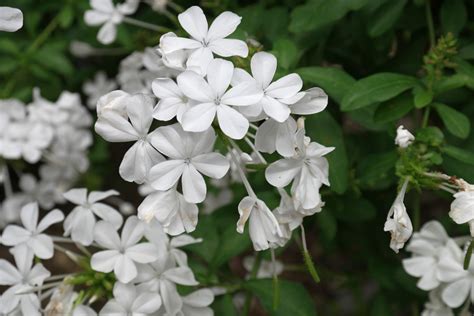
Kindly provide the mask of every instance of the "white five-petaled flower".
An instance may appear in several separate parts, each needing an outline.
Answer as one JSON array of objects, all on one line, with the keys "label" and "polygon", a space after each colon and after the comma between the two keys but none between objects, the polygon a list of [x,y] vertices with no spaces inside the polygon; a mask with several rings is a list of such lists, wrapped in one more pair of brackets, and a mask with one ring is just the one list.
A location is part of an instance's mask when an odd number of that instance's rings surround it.
[{"label": "white five-petaled flower", "polygon": [[185,232],[189,233],[195,230],[198,220],[198,213],[199,211],[197,205],[187,202],[182,195],[173,188],[166,191],[155,191],[147,196],[138,207],[138,217],[144,221],[149,222],[154,218],[161,224],[164,231],[168,234],[175,236]]},{"label": "white five-petaled flower", "polygon": [[114,299],[109,300],[101,310],[98,316],[105,315],[123,316],[136,315],[150,315],[157,311],[161,305],[161,298],[157,293],[141,290],[141,289],[132,284],[125,284],[120,282],[116,282],[113,289]]},{"label": "white five-petaled flower", "polygon": [[255,250],[260,251],[275,247],[283,236],[276,218],[263,201],[253,197],[247,196],[242,199],[238,206],[240,217],[237,223],[237,232],[243,233],[246,222],[249,221],[249,234]]},{"label": "white five-petaled flower", "polygon": [[154,136],[151,140],[154,147],[170,159],[159,163],[152,167],[149,174],[150,184],[157,190],[168,190],[175,186],[175,185],[181,177],[182,190],[185,200],[190,203],[200,203],[205,199],[207,188],[202,174],[217,179],[222,178],[227,172],[229,168],[229,162],[222,154],[212,151],[216,137],[212,128],[200,133],[192,133],[186,132],[177,124],[161,127],[154,132]]},{"label": "white five-petaled flower", "polygon": [[64,235],[71,235],[71,239],[84,245],[90,245],[93,240],[93,234],[96,221],[95,216],[100,218],[109,222],[117,229],[122,225],[123,219],[121,214],[113,208],[103,203],[98,202],[110,196],[118,195],[118,192],[114,190],[109,190],[104,192],[94,191],[87,194],[87,189],[83,188],[71,189],[63,194],[65,199],[77,205],[67,217],[64,222]]},{"label": "white five-petaled flower", "polygon": [[90,81],[86,81],[83,85],[83,91],[88,97],[87,103],[88,107],[92,109],[96,108],[97,102],[101,97],[116,89],[118,84],[113,80],[108,80],[106,72],[100,71],[95,74],[94,80]]},{"label": "white five-petaled flower", "polygon": [[140,265],[138,275],[135,281],[139,283],[141,287],[153,292],[158,292],[161,296],[163,305],[167,315],[176,315],[181,309],[183,305],[183,300],[177,291],[176,284],[188,286],[193,286],[198,285],[198,282],[196,281],[192,271],[189,267],[175,267],[173,262],[169,257],[167,253],[159,255],[161,256],[155,261],[146,265]]},{"label": "white five-petaled flower", "polygon": [[155,246],[149,242],[139,243],[143,236],[144,232],[144,228],[143,223],[136,218],[136,216],[130,216],[124,224],[120,237],[113,225],[104,221],[97,223],[94,230],[94,239],[99,245],[107,250],[96,252],[91,259],[91,266],[94,270],[107,273],[113,271],[118,280],[123,283],[127,283],[133,280],[137,275],[137,270],[136,263],[149,263],[155,261],[159,255]]},{"label": "white five-petaled flower", "polygon": [[[148,134],[153,118],[152,114],[154,102],[151,97],[143,94],[137,94],[128,96],[118,95],[114,98],[107,98],[112,105],[105,105],[97,109],[99,115],[95,127],[96,132],[109,142],[128,142],[135,141],[135,143],[125,154],[119,168],[119,173],[124,180],[131,182],[143,183],[146,179],[150,168],[157,163],[164,160],[161,154],[151,145],[151,141],[155,134],[154,132]],[[118,105],[123,103],[128,117],[124,117],[122,113],[116,110],[122,107]],[[103,104],[100,99],[99,104]],[[116,94],[118,92],[110,92]],[[109,107],[113,110],[108,110]]]},{"label": "white five-petaled flower", "polygon": [[115,40],[117,31],[116,28],[123,20],[125,15],[129,15],[134,13],[138,7],[139,1],[133,0],[127,0],[125,3],[115,6],[112,0],[90,0],[90,4],[92,9],[85,12],[84,19],[87,25],[95,26],[102,25],[97,35],[97,40],[103,44],[110,44]]},{"label": "white five-petaled flower", "polygon": [[407,129],[405,129],[403,125],[400,125],[397,129],[397,134],[395,140],[395,144],[399,146],[401,148],[406,148],[410,145],[412,144],[415,139],[414,135],[410,133]]},{"label": "white five-petaled flower", "polygon": [[[289,115],[288,119],[281,123],[271,118],[268,119],[259,126],[256,133],[255,146],[260,152],[272,153],[276,151],[281,155],[285,157],[292,157],[295,153],[295,147],[297,127],[296,121]],[[299,115],[306,115],[318,113],[322,111],[326,108],[328,101],[328,97],[321,88],[312,88],[304,92],[306,93],[303,98],[294,104],[290,106],[291,113]]]},{"label": "white five-petaled flower", "polygon": [[471,236],[474,236],[474,190],[469,190],[467,191],[461,191],[454,194],[455,199],[451,204],[449,215],[457,224],[463,224],[467,223],[469,224]]},{"label": "white five-petaled flower", "polygon": [[413,227],[409,216],[406,210],[404,203],[404,198],[409,180],[405,180],[402,187],[395,200],[387,215],[387,219],[384,226],[384,231],[388,231],[391,233],[391,237],[390,248],[397,253],[399,252],[399,249],[403,248],[404,244],[411,236],[413,231]]},{"label": "white five-petaled flower", "polygon": [[317,207],[321,204],[321,198],[319,192],[320,187],[324,184],[329,186],[328,171],[328,161],[324,156],[334,150],[334,147],[326,147],[315,142],[309,142],[309,138],[304,136],[304,128],[297,132],[296,138],[297,142],[297,152],[294,157],[281,159],[269,165],[266,170],[265,175],[267,181],[275,187],[282,188],[286,186],[293,181],[291,190],[294,200],[299,202],[302,209],[313,209]]},{"label": "white five-petaled flower", "polygon": [[22,28],[23,24],[23,16],[22,11],[16,8],[6,7],[0,6],[0,31],[13,32],[14,32]]},{"label": "white five-petaled flower", "polygon": [[206,80],[198,74],[192,71],[185,71],[177,77],[177,82],[182,93],[190,99],[194,100],[196,104],[184,113],[182,117],[182,126],[185,131],[198,132],[206,130],[210,127],[216,115],[219,126],[226,135],[234,139],[242,139],[248,131],[249,125],[248,119],[231,106],[244,107],[259,101],[263,94],[257,88],[254,82],[243,82],[235,86],[227,91],[233,75],[234,67],[231,62],[221,59],[215,59],[209,63]]},{"label": "white five-petaled flower", "polygon": [[16,225],[10,225],[6,227],[3,233],[1,242],[6,246],[25,247],[36,256],[41,259],[48,259],[52,258],[54,251],[53,241],[51,237],[43,233],[48,227],[63,220],[64,216],[62,212],[58,210],[51,210],[38,224],[38,214],[39,216],[38,204],[34,202],[24,206],[21,211],[21,220],[24,228]]},{"label": "white five-petaled flower", "polygon": [[[257,116],[263,111],[267,115],[276,121],[281,123],[288,119],[291,112],[290,106],[303,98],[305,93],[300,92],[303,85],[303,81],[299,75],[294,73],[285,76],[272,83],[273,78],[275,74],[277,66],[277,61],[276,57],[269,53],[265,52],[258,52],[251,58],[251,68],[252,76],[244,70],[239,68],[235,69],[232,81],[232,85],[238,85],[244,82],[251,82],[255,83],[264,96],[261,99],[245,110],[248,115],[253,116]],[[299,112],[297,106],[294,113],[296,114]]]},{"label": "white five-petaled flower", "polygon": [[22,315],[40,316],[41,303],[37,295],[33,293],[23,294],[19,293],[28,291],[37,286],[41,286],[46,278],[50,277],[50,272],[44,268],[42,264],[38,263],[33,266],[33,253],[25,247],[20,247],[13,251],[16,267],[4,259],[0,259],[0,285],[10,286],[9,288],[1,294],[0,301],[0,313],[4,315],[9,315],[19,304]]},{"label": "white five-petaled flower", "polygon": [[[441,254],[443,248],[453,246],[452,242],[448,242],[450,239],[443,227],[438,221],[430,221],[423,225],[420,232],[415,232],[406,248],[406,250],[412,253],[412,257],[403,260],[403,266],[407,273],[413,276],[420,278],[417,284],[418,287],[426,291],[436,289],[440,284],[437,274],[439,269],[440,252]],[[454,247],[458,247],[455,243]]]},{"label": "white five-petaled flower", "polygon": [[226,37],[233,33],[241,21],[241,18],[235,14],[227,11],[220,14],[209,27],[205,15],[200,7],[194,6],[188,9],[184,12],[178,15],[178,19],[181,25],[192,38],[184,38],[173,36],[166,36],[161,38],[160,45],[161,49],[164,56],[184,49],[192,51],[187,60],[186,65],[188,69],[195,70],[203,74],[206,74],[206,68],[213,58],[213,54],[225,57],[238,56],[246,58],[248,54],[248,48],[245,42],[237,39],[227,39]]}]

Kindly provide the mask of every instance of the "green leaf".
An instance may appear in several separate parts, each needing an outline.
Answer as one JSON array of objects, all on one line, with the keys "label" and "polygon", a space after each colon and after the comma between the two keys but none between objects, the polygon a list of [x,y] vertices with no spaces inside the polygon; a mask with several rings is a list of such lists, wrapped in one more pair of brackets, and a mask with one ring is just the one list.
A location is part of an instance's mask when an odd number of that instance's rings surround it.
[{"label": "green leaf", "polygon": [[421,87],[416,87],[413,89],[414,99],[414,104],[416,108],[422,108],[428,105],[432,102],[434,96],[433,92]]},{"label": "green leaf", "polygon": [[318,225],[319,226],[319,230],[322,236],[323,240],[327,242],[331,241],[336,237],[337,229],[337,222],[332,213],[328,212],[321,212],[316,214],[315,213],[315,218]]},{"label": "green leaf", "polygon": [[67,28],[72,24],[74,17],[74,11],[72,6],[70,5],[66,6],[61,10],[61,11],[59,15],[59,22],[61,27],[63,28]]},{"label": "green leaf", "polygon": [[410,95],[406,94],[401,95],[380,104],[377,108],[374,115],[374,121],[378,123],[385,123],[395,121],[401,118],[411,111],[414,106],[413,99]]},{"label": "green leaf", "polygon": [[342,18],[351,10],[357,10],[367,3],[367,0],[354,0],[350,1],[344,0],[333,0],[329,1],[325,0],[315,0],[309,1],[306,4],[298,6],[291,12],[291,19],[289,27],[290,31],[296,33],[310,31],[314,31],[331,24]]},{"label": "green leaf", "polygon": [[440,14],[441,25],[444,32],[446,33],[451,32],[457,34],[463,29],[467,21],[467,11],[463,0],[444,0],[444,1],[441,7]]},{"label": "green leaf", "polygon": [[443,152],[447,155],[455,159],[465,163],[467,164],[474,165],[474,153],[460,148],[448,145],[443,148]]},{"label": "green leaf", "polygon": [[17,61],[15,58],[7,57],[2,57],[2,60],[0,64],[0,74],[2,75],[6,75],[11,73],[16,70],[17,64],[18,66]]},{"label": "green leaf", "polygon": [[214,257],[217,251],[219,243],[219,236],[214,218],[211,216],[200,216],[198,225],[197,225],[196,229],[191,235],[196,238],[203,238],[203,242],[187,246],[186,248],[193,252],[197,253],[201,258],[210,263]]},{"label": "green leaf", "polygon": [[283,68],[287,70],[290,69],[296,65],[300,56],[301,51],[294,42],[288,39],[284,38],[280,38],[274,43],[273,47],[273,51],[276,56],[278,60],[278,66]]},{"label": "green leaf", "polygon": [[348,91],[352,85],[357,81],[353,78],[343,70],[338,68],[330,67],[307,67],[297,69],[296,72],[306,81],[319,86],[324,89],[326,93],[338,103],[340,104],[346,91]]},{"label": "green leaf", "polygon": [[467,116],[460,112],[459,112],[452,108],[440,103],[435,103],[433,105],[437,111],[448,131],[454,135],[460,138],[464,139],[468,137],[470,132],[470,122]]},{"label": "green leaf", "polygon": [[335,208],[331,208],[332,212],[336,218],[342,221],[351,222],[361,222],[369,220],[375,217],[376,213],[376,210],[373,204],[368,200],[362,197],[353,195],[345,196],[342,203],[337,203]]},{"label": "green leaf", "polygon": [[247,232],[244,232],[244,234],[240,234],[236,232],[235,225],[228,227],[223,233],[219,235],[219,241],[220,241],[218,249],[211,263],[212,267],[218,267],[228,262],[228,260],[244,252],[250,248],[251,242]]},{"label": "green leaf", "polygon": [[233,303],[231,295],[226,294],[216,299],[212,306],[212,307],[215,314],[216,315],[237,316],[238,315]]},{"label": "green leaf", "polygon": [[368,32],[371,37],[377,37],[383,34],[392,28],[397,21],[400,17],[407,0],[399,0],[395,1],[389,1],[380,7],[373,15],[373,19],[369,20]]},{"label": "green leaf", "polygon": [[470,60],[474,59],[474,43],[471,43],[467,45],[460,48],[458,55],[463,59]]},{"label": "green leaf", "polygon": [[17,45],[13,40],[6,38],[0,38],[0,52],[1,52],[14,55],[19,53],[20,51],[19,47]]},{"label": "green leaf", "polygon": [[331,115],[326,111],[311,116],[306,119],[306,125],[312,128],[307,128],[306,133],[312,139],[326,146],[331,146],[335,147],[335,150],[326,156],[329,162],[329,178],[331,186],[330,188],[335,192],[341,194],[346,191],[348,184],[348,177],[349,171],[348,160],[343,136],[341,128]]},{"label": "green leaf", "polygon": [[357,178],[362,189],[384,189],[392,184],[394,177],[394,169],[398,156],[395,150],[389,152],[372,154],[365,156],[360,162],[357,169]]},{"label": "green leaf", "polygon": [[268,313],[268,315],[279,316],[286,316],[290,315],[295,316],[316,316],[316,309],[313,301],[309,293],[301,284],[284,280],[279,280],[281,300],[277,309],[273,311],[273,291],[272,280],[268,279],[259,279],[246,281],[243,286],[246,289],[256,296],[257,296],[262,305]]},{"label": "green leaf", "polygon": [[57,47],[52,45],[46,45],[35,52],[34,59],[37,64],[41,65],[50,70],[54,71],[59,74],[66,76],[71,76],[74,72],[74,68],[71,62],[66,57],[63,51],[57,49]]},{"label": "green leaf", "polygon": [[364,107],[375,103],[388,100],[398,95],[404,91],[417,85],[417,79],[413,77],[405,75],[393,73],[378,73],[362,79],[358,81],[347,91],[342,101],[341,108],[342,111],[349,111]]},{"label": "green leaf", "polygon": [[439,81],[435,82],[433,89],[435,92],[435,94],[438,94],[452,90],[454,90],[462,87],[466,85],[470,78],[466,75],[461,73],[458,73],[451,76],[441,78]]},{"label": "green leaf", "polygon": [[289,16],[287,8],[278,6],[280,7],[273,7],[264,11],[264,14],[259,17],[262,21],[261,28],[262,34],[271,41],[274,41],[278,38],[283,36],[288,33],[287,28],[289,21]]}]

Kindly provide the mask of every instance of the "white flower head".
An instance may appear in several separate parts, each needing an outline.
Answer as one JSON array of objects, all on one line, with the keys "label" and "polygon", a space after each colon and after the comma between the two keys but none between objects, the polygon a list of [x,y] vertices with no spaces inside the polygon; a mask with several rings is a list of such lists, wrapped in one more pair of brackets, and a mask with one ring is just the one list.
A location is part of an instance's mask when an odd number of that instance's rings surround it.
[{"label": "white flower head", "polygon": [[95,75],[94,79],[91,81],[86,81],[83,86],[84,93],[88,96],[87,103],[88,107],[92,109],[96,108],[97,102],[101,97],[114,90],[117,88],[117,82],[108,79],[106,73],[102,71],[98,71]]},{"label": "white flower head", "polygon": [[104,191],[106,192],[93,191],[88,194],[86,188],[80,188],[78,189],[72,189],[64,193],[64,198],[70,202],[77,205],[67,217],[64,222],[64,235],[71,235],[71,239],[84,245],[90,245],[93,240],[93,234],[96,221],[95,215],[96,216],[111,223],[117,230],[122,225],[123,219],[121,214],[115,209],[99,201],[111,196],[118,195],[118,192],[114,190]]},{"label": "white flower head", "polygon": [[[138,94],[127,96],[123,96],[116,92],[117,96],[111,100],[108,104],[97,109],[101,112],[95,125],[96,132],[109,142],[128,142],[135,141],[134,145],[126,152],[119,168],[119,173],[124,180],[141,184],[146,181],[150,168],[155,164],[164,160],[163,156],[150,144],[156,133],[148,133],[153,120],[152,116],[154,100],[149,96],[142,94]],[[104,110],[108,106],[120,109],[122,103],[125,108],[127,116],[125,118],[121,112],[113,110]],[[103,103],[101,98],[99,104]]]},{"label": "white flower head", "polygon": [[452,309],[445,304],[440,296],[444,288],[440,287],[429,292],[429,301],[425,303],[424,308],[420,316],[454,316]]},{"label": "white flower head", "polygon": [[188,9],[184,12],[178,15],[178,19],[181,25],[184,29],[191,37],[191,39],[171,36],[163,37],[160,42],[162,52],[165,56],[171,53],[184,49],[192,51],[187,60],[187,68],[197,70],[201,73],[206,73],[207,66],[213,58],[213,54],[224,57],[238,56],[246,58],[248,54],[248,47],[244,41],[233,39],[227,39],[226,37],[233,33],[241,21],[241,18],[235,14],[227,11],[220,14],[209,27],[205,15],[200,7],[194,6]]},{"label": "white flower head", "polygon": [[219,126],[226,135],[234,139],[242,139],[248,131],[249,123],[245,117],[233,107],[240,107],[247,106],[259,101],[262,96],[262,92],[258,90],[255,84],[251,82],[244,82],[235,86],[228,90],[233,75],[234,67],[231,62],[221,59],[215,59],[210,62],[207,73],[206,79],[192,71],[186,71],[180,74],[177,78],[177,82],[178,86],[184,95],[190,99],[194,100],[196,104],[184,113],[182,117],[182,125],[184,130],[194,132],[199,132],[204,131],[210,127],[216,116]]},{"label": "white flower head", "polygon": [[52,238],[43,232],[48,228],[48,227],[63,220],[64,216],[62,212],[58,210],[51,211],[38,223],[39,210],[37,203],[29,203],[22,208],[21,213],[21,220],[24,227],[22,227],[15,225],[10,225],[5,228],[2,237],[2,243],[7,246],[22,247],[26,247],[28,251],[32,253],[39,258],[44,259],[49,259],[53,257],[54,251]]},{"label": "white flower head", "polygon": [[249,234],[255,250],[260,251],[275,247],[279,242],[282,235],[278,221],[263,201],[253,197],[247,196],[242,199],[238,206],[240,217],[237,223],[237,232],[243,233],[246,222],[249,221]]},{"label": "white flower head", "polygon": [[168,190],[175,186],[181,177],[181,182],[184,199],[190,203],[200,203],[205,199],[207,188],[202,174],[217,179],[222,178],[227,172],[229,168],[229,162],[222,154],[212,151],[216,137],[212,128],[203,132],[197,133],[184,132],[179,124],[175,124],[158,128],[154,133],[154,137],[151,140],[154,147],[170,159],[159,163],[152,167],[149,174],[150,184],[157,190]]},{"label": "white flower head", "polygon": [[97,26],[102,25],[97,35],[97,40],[103,44],[110,44],[115,40],[117,31],[116,29],[118,25],[122,23],[125,15],[129,15],[134,13],[138,7],[139,1],[135,0],[126,0],[126,2],[115,6],[112,0],[90,0],[90,4],[92,9],[85,12],[84,18],[86,25]]},{"label": "white flower head", "polygon": [[19,247],[13,251],[16,267],[4,259],[0,259],[0,285],[10,286],[7,290],[3,292],[0,298],[0,313],[8,314],[19,306],[23,315],[40,316],[41,303],[37,295],[32,293],[26,294],[19,294],[22,292],[28,291],[37,286],[41,286],[46,278],[50,277],[50,272],[40,263],[33,265],[33,253],[29,251],[26,247]]},{"label": "white flower head", "polygon": [[404,198],[409,180],[405,180],[403,185],[387,215],[387,219],[384,226],[384,231],[389,231],[391,234],[391,239],[390,246],[397,254],[399,251],[399,249],[403,248],[404,244],[411,236],[413,231],[413,227],[410,218],[407,213],[406,208],[404,204]]},{"label": "white flower head", "polygon": [[334,147],[326,147],[315,142],[310,142],[308,138],[304,136],[304,129],[300,129],[296,135],[297,147],[297,152],[294,157],[281,159],[269,165],[265,172],[266,180],[272,185],[279,188],[283,188],[293,181],[291,190],[293,198],[301,204],[301,208],[306,209],[316,209],[321,203],[321,198],[319,193],[319,189],[323,184],[329,186],[328,171],[328,161],[324,156],[334,150]]},{"label": "white flower head", "polygon": [[125,284],[120,282],[116,282],[113,289],[114,299],[109,300],[101,310],[98,316],[105,315],[123,316],[134,315],[151,315],[159,309],[161,305],[161,297],[156,293],[142,290],[131,284]]},{"label": "white flower head", "polygon": [[[248,115],[257,116],[263,109],[264,113],[276,121],[281,123],[287,120],[292,111],[290,105],[294,104],[302,99],[306,93],[299,92],[303,86],[303,82],[300,76],[294,73],[285,76],[273,82],[272,81],[277,68],[277,60],[275,56],[266,52],[257,52],[251,59],[251,75],[242,69],[236,69],[232,81],[232,85],[238,85],[244,82],[254,82],[264,96],[260,100],[246,110]],[[299,104],[295,109],[295,114],[304,114],[307,110],[315,114],[318,110],[319,105],[315,107],[313,102],[309,102],[309,105]]]},{"label": "white flower head", "polygon": [[406,148],[410,145],[412,144],[415,139],[414,135],[410,133],[407,129],[405,129],[403,125],[400,125],[397,129],[397,134],[395,140],[395,144],[399,146],[401,148]]},{"label": "white flower head", "polygon": [[108,250],[96,252],[91,259],[91,266],[94,270],[107,273],[113,271],[119,281],[123,283],[127,283],[133,280],[138,274],[136,263],[149,263],[155,261],[159,255],[155,246],[149,242],[139,243],[143,236],[144,232],[144,228],[143,223],[136,218],[136,216],[132,216],[127,219],[124,225],[120,236],[112,224],[104,221],[97,223],[94,230],[94,239],[98,245]]},{"label": "white flower head", "polygon": [[13,32],[15,32],[23,27],[23,16],[22,11],[16,8],[15,8],[0,6],[0,31]]},{"label": "white flower head", "polygon": [[189,294],[183,297],[182,298],[183,305],[181,309],[181,313],[180,315],[184,316],[199,315],[213,315],[213,310],[209,307],[214,300],[214,296],[213,292],[209,289],[200,289]]}]

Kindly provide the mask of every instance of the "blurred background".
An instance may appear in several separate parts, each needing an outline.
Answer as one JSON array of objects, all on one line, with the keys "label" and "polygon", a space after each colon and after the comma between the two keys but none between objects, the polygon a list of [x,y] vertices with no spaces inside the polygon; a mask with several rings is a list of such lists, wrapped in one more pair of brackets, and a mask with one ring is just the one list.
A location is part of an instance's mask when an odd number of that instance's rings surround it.
[{"label": "blurred background", "polygon": [[[399,96],[352,111],[340,111],[345,93],[360,79],[376,73],[391,72],[422,78],[426,75],[427,54],[440,38],[449,34],[455,43],[455,54],[470,66],[474,58],[474,2],[458,0],[339,0],[235,1],[229,0],[189,1],[145,0],[133,17],[138,20],[179,30],[172,18],[183,8],[199,4],[210,17],[228,9],[242,16],[242,22],[234,36],[248,41],[257,49],[269,50],[278,57],[278,74],[297,72],[302,76],[307,87],[321,86],[331,98],[326,112],[314,115],[306,120],[306,129],[311,138],[325,145],[338,148],[329,156],[331,187],[321,191],[326,204],[322,212],[305,220],[306,236],[312,256],[322,281],[316,284],[305,269],[298,236],[276,255],[285,267],[281,276],[281,304],[285,307],[273,314],[324,315],[419,315],[428,294],[416,288],[416,280],[405,273],[401,264],[404,253],[396,255],[388,246],[390,237],[382,228],[397,189],[396,164],[398,157],[393,141],[396,128],[400,123],[413,130],[421,120],[422,112],[416,108],[411,90]],[[88,99],[83,89],[86,82],[93,80],[98,72],[104,72],[107,78],[114,78],[127,67],[125,59],[133,53],[159,44],[160,33],[127,24],[118,25],[117,40],[106,46],[96,40],[98,28],[85,25],[82,15],[91,7],[88,0],[37,1],[33,0],[2,0],[0,5],[20,8],[24,15],[24,27],[16,33],[0,33],[0,99],[17,98],[27,102],[31,101],[33,88],[38,87],[45,98],[55,101],[63,90],[82,93],[84,104]],[[242,258],[252,254],[249,237],[236,234],[237,205],[244,193],[240,186],[233,185],[233,200],[208,215],[201,213],[198,228],[192,235],[205,238],[202,244],[190,246],[191,258],[190,265],[201,283],[211,285],[223,275],[229,274],[238,279],[246,276]],[[109,144],[96,135],[89,154],[90,168],[80,179],[78,185],[94,190],[118,189],[123,199],[138,205],[141,200],[136,185],[125,182],[118,175],[118,167],[128,145]],[[452,236],[468,233],[467,227],[456,226],[447,216],[450,201],[444,193],[426,192],[411,192],[406,199],[407,207],[420,208],[420,217],[413,219],[415,227],[431,219],[439,219]],[[459,81],[451,80],[449,88],[437,97],[463,114],[474,124],[474,72],[467,71]],[[474,161],[456,159],[445,154],[440,165],[447,172],[474,183]],[[474,133],[455,135],[445,128],[441,117],[434,115],[429,120],[443,129],[447,142],[474,152]],[[263,308],[271,303],[271,279],[266,286],[253,289],[259,298],[252,303],[250,315],[266,315]],[[270,208],[278,205],[279,199],[260,173],[250,177]],[[232,315],[237,313],[231,304],[232,296],[226,295],[215,300],[216,315]],[[459,66],[444,69],[447,77],[459,72]],[[66,261],[55,262],[58,271],[67,271]],[[118,85],[125,85],[128,79],[122,77]],[[151,70],[145,66],[137,72]]]}]

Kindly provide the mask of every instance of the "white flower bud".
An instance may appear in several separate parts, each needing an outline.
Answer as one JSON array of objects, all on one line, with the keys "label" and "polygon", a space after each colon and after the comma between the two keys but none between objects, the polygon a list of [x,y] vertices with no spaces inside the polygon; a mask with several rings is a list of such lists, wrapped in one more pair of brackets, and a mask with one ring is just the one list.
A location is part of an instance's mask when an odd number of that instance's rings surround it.
[{"label": "white flower bud", "polygon": [[400,125],[397,129],[397,135],[395,139],[395,144],[399,146],[401,148],[407,148],[415,139],[415,137],[406,129],[405,129],[403,125]]}]

